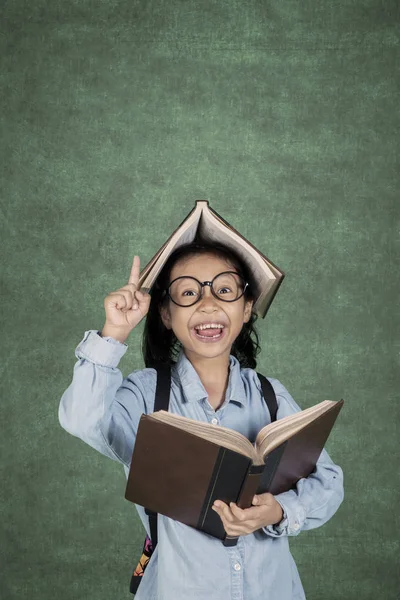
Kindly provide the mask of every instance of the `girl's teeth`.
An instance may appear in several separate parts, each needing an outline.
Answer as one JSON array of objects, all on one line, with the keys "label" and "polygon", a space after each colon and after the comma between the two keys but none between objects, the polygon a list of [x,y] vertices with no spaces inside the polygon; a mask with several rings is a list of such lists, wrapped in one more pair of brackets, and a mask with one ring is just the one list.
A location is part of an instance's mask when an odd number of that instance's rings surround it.
[{"label": "girl's teeth", "polygon": [[198,336],[204,339],[212,339],[221,337],[223,333],[222,329],[221,332],[215,335],[211,336],[201,335],[201,331],[197,330],[195,330]]},{"label": "girl's teeth", "polygon": [[200,334],[199,333],[200,337],[204,337],[206,339],[211,339],[217,337],[218,337],[222,334],[219,334],[221,333],[217,334],[213,336],[203,336]]}]

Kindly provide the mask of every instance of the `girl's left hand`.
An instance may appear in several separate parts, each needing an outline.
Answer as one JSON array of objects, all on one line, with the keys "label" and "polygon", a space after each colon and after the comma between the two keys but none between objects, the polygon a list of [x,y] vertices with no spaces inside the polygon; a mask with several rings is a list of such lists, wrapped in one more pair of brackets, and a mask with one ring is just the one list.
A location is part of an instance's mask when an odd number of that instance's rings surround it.
[{"label": "girl's left hand", "polygon": [[237,536],[246,535],[266,526],[278,523],[282,520],[283,512],[281,505],[277,502],[272,494],[268,493],[264,493],[253,497],[252,507],[245,509],[239,508],[235,503],[231,502],[229,506],[225,503],[219,500],[215,501],[212,508],[218,513],[223,523],[226,533],[231,536]]}]

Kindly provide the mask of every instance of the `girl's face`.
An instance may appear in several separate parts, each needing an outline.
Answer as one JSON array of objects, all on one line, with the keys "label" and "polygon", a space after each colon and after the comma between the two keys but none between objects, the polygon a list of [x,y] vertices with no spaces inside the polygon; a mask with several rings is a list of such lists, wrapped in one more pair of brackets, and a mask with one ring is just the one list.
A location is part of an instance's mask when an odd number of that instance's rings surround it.
[{"label": "girl's face", "polygon": [[[225,302],[213,296],[210,286],[203,286],[203,297],[195,304],[191,306],[178,306],[169,299],[167,307],[161,308],[161,317],[165,326],[172,330],[185,349],[185,353],[188,358],[214,358],[223,356],[228,359],[232,345],[242,329],[243,323],[248,322],[251,316],[252,301],[245,301],[244,296],[233,302]],[[200,282],[212,281],[215,276],[225,271],[236,271],[235,267],[223,259],[207,254],[203,254],[178,261],[171,270],[170,283],[178,277],[185,276],[196,277]],[[195,325],[212,323],[224,325],[221,338],[214,341],[204,341],[196,334]]]}]

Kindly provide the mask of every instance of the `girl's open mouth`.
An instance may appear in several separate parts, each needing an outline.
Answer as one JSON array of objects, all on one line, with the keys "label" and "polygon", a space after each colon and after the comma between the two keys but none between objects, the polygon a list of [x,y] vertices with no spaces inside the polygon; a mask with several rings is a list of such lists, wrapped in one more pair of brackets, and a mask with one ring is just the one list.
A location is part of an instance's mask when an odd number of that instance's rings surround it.
[{"label": "girl's open mouth", "polygon": [[197,330],[193,327],[192,331],[195,338],[200,341],[206,343],[214,343],[219,341],[223,338],[225,334],[226,328],[220,329],[214,328],[203,330]]}]

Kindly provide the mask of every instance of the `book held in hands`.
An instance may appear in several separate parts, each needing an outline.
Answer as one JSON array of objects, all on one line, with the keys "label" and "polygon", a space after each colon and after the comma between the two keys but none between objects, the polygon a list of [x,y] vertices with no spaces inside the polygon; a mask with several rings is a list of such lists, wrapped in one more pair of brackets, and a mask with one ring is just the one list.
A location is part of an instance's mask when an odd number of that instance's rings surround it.
[{"label": "book held in hands", "polygon": [[268,492],[275,495],[293,488],[300,479],[307,477],[312,473],[344,401],[332,401],[326,400],[316,405],[264,426],[258,434],[254,444],[234,430],[191,419],[161,410],[148,415],[143,414],[140,420],[125,493],[125,498],[150,510],[164,515],[222,540],[227,537],[219,515],[211,508],[214,501],[235,502],[241,508],[251,507],[253,495]]}]

